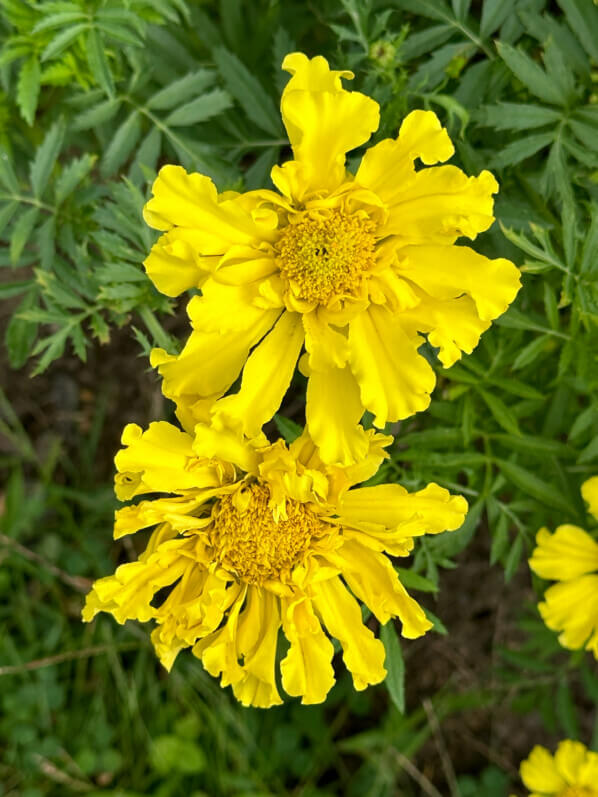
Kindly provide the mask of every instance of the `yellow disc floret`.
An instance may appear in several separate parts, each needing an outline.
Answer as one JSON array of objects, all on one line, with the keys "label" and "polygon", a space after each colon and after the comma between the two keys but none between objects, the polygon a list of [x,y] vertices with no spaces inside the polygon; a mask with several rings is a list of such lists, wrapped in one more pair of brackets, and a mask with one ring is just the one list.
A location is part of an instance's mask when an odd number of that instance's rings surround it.
[{"label": "yellow disc floret", "polygon": [[292,499],[287,499],[286,506],[287,519],[275,520],[272,509],[269,505],[270,492],[267,487],[255,483],[246,486],[232,495],[225,496],[216,503],[213,510],[213,524],[210,530],[210,540],[215,552],[215,556],[224,568],[231,571],[239,578],[251,584],[261,584],[272,579],[283,580],[289,576],[293,567],[301,561],[313,537],[320,536],[329,529],[308,506]]},{"label": "yellow disc floret", "polygon": [[303,214],[284,228],[276,247],[280,269],[292,284],[298,298],[323,304],[328,303],[334,296],[353,295],[357,294],[361,283],[362,275],[373,267],[375,260],[375,223],[357,214],[350,214],[340,210],[333,210],[324,215]]},{"label": "yellow disc floret", "polygon": [[561,793],[560,797],[596,797],[598,794],[598,792],[588,787],[582,786],[571,786]]}]

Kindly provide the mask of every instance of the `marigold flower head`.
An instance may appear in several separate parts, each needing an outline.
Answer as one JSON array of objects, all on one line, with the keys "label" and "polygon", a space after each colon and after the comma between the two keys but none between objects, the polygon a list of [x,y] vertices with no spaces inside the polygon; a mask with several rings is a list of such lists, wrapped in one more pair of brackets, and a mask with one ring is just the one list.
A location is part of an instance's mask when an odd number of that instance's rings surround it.
[{"label": "marigold flower head", "polygon": [[115,513],[115,538],[156,525],[146,549],[137,561],[121,565],[112,576],[97,580],[87,598],[82,617],[88,622],[100,611],[110,612],[121,624],[129,619],[156,621],[151,640],[161,661],[169,670],[179,652],[189,646],[211,674],[220,678],[244,705],[267,707],[281,702],[275,676],[276,650],[280,627],[289,642],[288,652],[280,663],[282,686],[289,695],[301,697],[304,703],[322,702],[335,681],[332,665],[333,645],[324,629],[339,641],[356,690],[384,679],[384,646],[362,621],[361,600],[383,624],[398,616],[405,638],[419,637],[432,627],[421,607],[407,594],[388,556],[408,556],[416,536],[459,528],[468,509],[465,501],[433,483],[413,494],[396,484],[349,489],[376,472],[391,438],[367,431],[367,455],[360,464],[346,467],[325,465],[306,432],[288,447],[281,439],[272,445],[263,437],[245,441],[231,431],[219,431],[198,423],[194,437],[165,422],[156,422],[144,432],[134,424],[124,428],[123,449],[116,455],[116,492],[121,501],[152,492],[169,494],[130,504]]},{"label": "marigold flower head", "polygon": [[[555,580],[559,582],[546,590],[543,601],[538,606],[541,615],[548,628],[560,632],[559,641],[566,648],[575,650],[584,647],[598,659],[598,543],[584,530],[574,525],[566,524],[558,527],[552,535],[547,528],[540,529],[536,538],[537,545],[529,561],[531,569],[541,578]],[[598,477],[593,477],[582,484],[582,494],[589,506],[590,513],[598,520]]]},{"label": "marigold flower head", "polygon": [[598,797],[598,753],[589,751],[581,742],[566,740],[560,743],[553,757],[545,747],[535,746],[527,759],[521,763],[520,772],[523,783],[530,791],[530,797]]},{"label": "marigold flower head", "polygon": [[[366,408],[373,414],[378,428],[427,408],[435,382],[434,370],[418,351],[426,336],[446,368],[472,349],[493,320],[505,311],[519,289],[519,271],[506,259],[491,260],[456,242],[462,235],[473,239],[493,223],[493,195],[499,187],[488,170],[470,178],[453,165],[432,166],[450,159],[455,149],[433,111],[414,111],[403,120],[397,139],[384,139],[366,152],[355,174],[346,170],[346,153],[365,143],[379,124],[379,106],[371,97],[344,89],[340,80],[354,77],[351,72],[330,70],[325,58],[295,53],[286,56],[282,67],[292,75],[281,97],[281,111],[295,158],[272,169],[272,180],[277,189],[218,193],[210,178],[172,166],[162,167],[144,212],[147,223],[163,232],[145,262],[147,272],[160,291],[172,296],[192,287],[201,287],[203,294],[192,299],[187,310],[194,330],[178,357],[156,349],[151,360],[164,378],[164,393],[177,403],[179,417],[189,430],[199,420],[224,428],[231,425],[252,438],[278,409],[297,365],[308,378],[306,414],[308,429],[325,462],[347,464],[361,460],[369,441],[359,422]],[[241,386],[236,395],[224,395],[243,370]],[[416,160],[433,168],[416,169]]]}]

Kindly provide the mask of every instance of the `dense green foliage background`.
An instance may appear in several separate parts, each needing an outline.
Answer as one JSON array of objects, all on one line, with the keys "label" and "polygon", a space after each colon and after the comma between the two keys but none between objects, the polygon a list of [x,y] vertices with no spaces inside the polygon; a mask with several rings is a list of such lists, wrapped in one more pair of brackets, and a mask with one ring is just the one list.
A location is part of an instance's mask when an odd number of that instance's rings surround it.
[{"label": "dense green foliage background", "polygon": [[[578,487],[598,470],[598,6],[590,0],[325,0],[312,5],[298,0],[78,0],[71,2],[0,0],[0,303],[9,366],[0,366],[5,390],[0,395],[0,462],[8,476],[0,497],[5,512],[0,523],[0,794],[22,797],[79,793],[128,796],[271,795],[432,795],[505,797],[519,789],[516,768],[534,744],[576,737],[596,750],[598,682],[593,658],[564,651],[540,621],[535,605],[544,585],[532,581],[526,562],[538,527],[568,521],[589,527]],[[160,399],[158,382],[139,357],[156,343],[174,351],[187,332],[182,306],[156,293],[140,265],[155,238],[139,214],[158,166],[171,161],[211,175],[221,189],[267,186],[270,167],[290,154],[276,105],[287,77],[279,69],[284,54],[295,49],[326,56],[334,67],[354,69],[354,86],[382,104],[382,122],[376,139],[394,134],[407,110],[429,107],[438,113],[457,145],[454,161],[472,174],[491,167],[501,182],[496,225],[478,241],[487,255],[510,257],[523,268],[523,288],[514,306],[486,333],[478,349],[440,377],[429,412],[396,426],[392,458],[377,477],[417,488],[432,479],[468,497],[472,509],[462,530],[421,542],[402,579],[438,618],[435,631],[419,642],[400,645],[392,627],[382,630],[391,670],[387,684],[356,695],[344,673],[326,706],[302,707],[293,701],[267,712],[243,709],[186,654],[168,678],[156,662],[145,628],[117,625],[106,616],[84,627],[78,615],[91,579],[112,572],[115,562],[136,556],[131,543],[112,543],[110,465],[121,427],[130,420],[146,423],[172,412]],[[277,425],[290,438],[302,420],[300,376]]]}]

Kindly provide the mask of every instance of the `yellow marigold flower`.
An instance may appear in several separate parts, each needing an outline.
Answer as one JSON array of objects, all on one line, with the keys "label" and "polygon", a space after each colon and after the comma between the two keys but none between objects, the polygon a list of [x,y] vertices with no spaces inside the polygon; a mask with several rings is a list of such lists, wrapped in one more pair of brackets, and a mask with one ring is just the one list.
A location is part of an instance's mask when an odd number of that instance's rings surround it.
[{"label": "yellow marigold flower", "polygon": [[[281,110],[295,158],[271,170],[277,190],[218,193],[210,178],[170,165],[161,170],[143,214],[148,224],[164,232],[145,261],[147,272],[160,291],[173,296],[191,287],[202,287],[202,297],[193,297],[187,310],[194,330],[179,357],[155,349],[152,360],[164,378],[164,392],[178,404],[180,418],[190,427],[199,419],[223,427],[233,424],[249,438],[256,435],[281,404],[304,345],[300,368],[308,378],[306,417],[309,431],[325,462],[347,464],[360,460],[368,446],[366,434],[358,423],[365,409],[372,411],[378,428],[427,408],[435,382],[434,370],[418,352],[426,334],[445,368],[473,349],[492,321],[504,312],[519,290],[519,272],[509,260],[487,258],[456,242],[461,235],[473,239],[493,223],[493,197],[499,186],[489,171],[470,178],[452,164],[416,170],[416,160],[427,166],[448,160],[455,150],[434,112],[415,110],[403,121],[397,139],[384,139],[366,152],[354,176],[346,167],[346,153],[366,142],[379,123],[379,106],[371,97],[344,89],[340,78],[353,78],[352,72],[330,70],[326,59],[293,52],[284,59],[283,68],[293,74],[282,95]],[[244,368],[239,393],[223,396]]]},{"label": "yellow marigold flower", "polygon": [[[272,445],[262,437],[248,442],[198,423],[194,437],[165,422],[156,422],[144,432],[134,424],[124,428],[123,449],[116,455],[116,492],[121,501],[146,493],[169,493],[120,508],[115,517],[115,538],[156,525],[145,551],[136,562],[120,565],[114,575],[96,581],[86,601],[82,617],[89,622],[99,610],[111,613],[120,624],[129,619],[157,622],[151,638],[161,662],[169,670],[180,650],[190,647],[211,674],[220,678],[244,705],[266,707],[282,702],[275,681],[276,647],[281,626],[290,646],[281,663],[282,686],[290,696],[301,696],[304,703],[322,702],[335,681],[332,665],[333,646],[323,627],[339,641],[356,690],[381,681],[386,676],[384,646],[363,623],[359,600],[366,604],[382,624],[398,616],[404,637],[415,639],[431,627],[421,607],[406,593],[388,556],[408,556],[416,536],[456,529],[462,524],[468,504],[434,483],[413,494],[396,484],[348,489],[375,474],[391,438],[368,431],[368,452],[362,463],[348,467],[325,466],[306,432],[288,447],[281,439]],[[154,604],[157,591],[169,589],[167,597]]]},{"label": "yellow marigold flower", "polygon": [[[584,647],[598,657],[598,543],[585,531],[577,526],[566,524],[561,526],[552,534],[545,528],[540,529],[536,538],[537,545],[529,562],[531,568],[540,578],[556,580],[560,582],[546,589],[543,602],[538,607],[543,620],[550,629],[561,632],[558,641],[566,648],[575,650]],[[598,519],[598,477],[593,477],[582,484],[582,495],[589,505],[589,512]]]},{"label": "yellow marigold flower", "polygon": [[566,740],[560,743],[554,756],[544,747],[536,746],[526,760],[521,763],[520,772],[523,783],[530,791],[530,797],[598,797],[598,754],[590,751],[580,742]]}]

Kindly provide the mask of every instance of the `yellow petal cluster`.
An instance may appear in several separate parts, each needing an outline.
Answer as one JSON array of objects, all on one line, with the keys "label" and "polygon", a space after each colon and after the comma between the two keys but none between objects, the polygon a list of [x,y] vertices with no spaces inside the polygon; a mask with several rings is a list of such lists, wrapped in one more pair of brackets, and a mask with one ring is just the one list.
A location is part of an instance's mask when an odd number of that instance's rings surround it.
[{"label": "yellow petal cluster", "polygon": [[229,429],[218,431],[200,422],[192,436],[165,422],[155,422],[145,431],[133,424],[124,428],[123,449],[116,455],[116,493],[122,501],[137,499],[116,512],[114,534],[116,538],[152,527],[148,545],[136,561],[120,565],[113,575],[97,580],[87,598],[82,616],[88,622],[100,611],[110,612],[120,624],[129,619],[155,622],[152,641],[162,664],[170,670],[179,651],[189,647],[212,675],[220,677],[244,705],[267,707],[281,702],[276,676],[276,652],[281,629],[289,645],[280,665],[282,689],[306,703],[322,702],[334,683],[332,636],[339,641],[356,690],[381,681],[385,676],[385,648],[363,621],[360,600],[382,624],[398,617],[405,637],[415,638],[432,626],[421,607],[408,595],[388,557],[407,557],[417,536],[459,528],[463,521],[468,504],[434,483],[413,494],[397,484],[354,487],[377,472],[391,438],[365,431],[366,451],[359,464],[344,467],[324,464],[307,431],[288,447],[281,439],[272,445],[261,435],[248,441]]},{"label": "yellow petal cluster", "polygon": [[[492,321],[504,312],[519,290],[519,270],[505,258],[492,260],[457,242],[462,236],[473,239],[493,223],[493,196],[499,186],[487,170],[472,178],[453,165],[441,165],[455,152],[448,135],[433,112],[416,110],[406,117],[396,139],[384,139],[366,151],[354,175],[346,169],[346,153],[366,143],[379,124],[379,105],[371,98],[343,87],[342,80],[354,77],[350,72],[330,70],[326,59],[293,52],[282,65],[291,75],[281,99],[281,109],[294,157],[271,172],[275,190],[218,193],[210,178],[173,166],[162,167],[144,212],[147,223],[163,232],[144,264],[157,289],[172,297],[189,288],[202,288],[187,308],[193,331],[177,357],[157,348],[151,360],[162,376],[164,394],[176,401],[179,419],[190,432],[198,421],[254,437],[279,408],[297,366],[307,378],[306,420],[309,433],[325,463],[346,465],[361,461],[368,443],[359,422],[365,410],[371,411],[379,428],[426,408],[436,381],[434,371],[419,351],[427,336],[445,368],[473,349]],[[239,391],[224,396],[242,373]]]},{"label": "yellow petal cluster", "polygon": [[598,797],[598,753],[589,751],[581,742],[566,740],[560,743],[554,756],[543,746],[535,746],[527,759],[521,763],[520,772],[523,783],[530,792],[530,797]]},{"label": "yellow petal cluster", "polygon": [[[552,535],[547,528],[540,529],[536,539],[537,545],[529,562],[531,568],[539,577],[559,582],[546,589],[543,601],[538,607],[544,621],[549,628],[559,632],[559,642],[566,648],[575,650],[584,647],[598,659],[598,544],[588,532],[574,525],[566,524],[558,527]],[[598,477],[593,477],[582,484],[582,494],[589,506],[590,513],[598,520]]]}]

